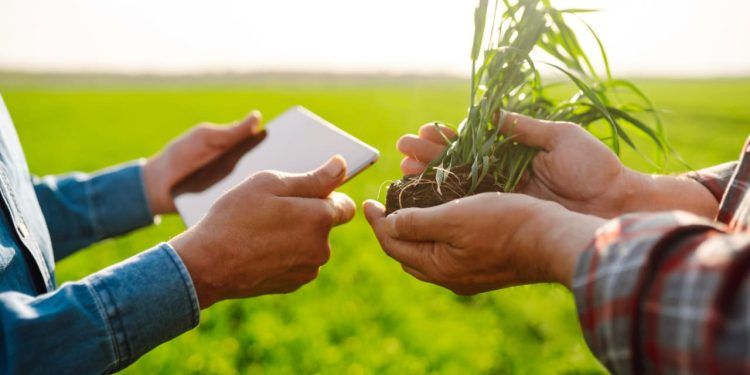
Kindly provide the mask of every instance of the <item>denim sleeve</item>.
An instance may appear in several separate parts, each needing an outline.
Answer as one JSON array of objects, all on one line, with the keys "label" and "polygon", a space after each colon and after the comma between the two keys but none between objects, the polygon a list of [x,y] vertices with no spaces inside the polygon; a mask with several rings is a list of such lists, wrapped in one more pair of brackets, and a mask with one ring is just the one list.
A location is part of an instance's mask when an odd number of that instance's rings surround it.
[{"label": "denim sleeve", "polygon": [[103,239],[119,235],[154,223],[154,218],[148,204],[143,182],[141,162],[134,162],[114,167],[92,174],[77,173],[59,176],[50,176],[34,181],[35,191],[49,229],[56,260],[60,260],[78,250]]},{"label": "denim sleeve", "polygon": [[196,326],[199,320],[199,306],[192,282],[187,270],[179,257],[167,243],[154,248],[74,283],[66,283],[57,290],[37,297],[11,292],[0,293],[0,373],[25,374],[73,373],[80,374],[112,372],[125,367],[153,348]]}]

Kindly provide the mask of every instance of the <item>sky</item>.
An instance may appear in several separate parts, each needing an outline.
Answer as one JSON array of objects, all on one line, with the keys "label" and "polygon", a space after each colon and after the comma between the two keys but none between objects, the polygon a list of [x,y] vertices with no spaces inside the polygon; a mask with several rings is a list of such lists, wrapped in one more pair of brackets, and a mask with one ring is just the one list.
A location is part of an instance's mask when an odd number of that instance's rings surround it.
[{"label": "sky", "polygon": [[[470,46],[472,37],[475,0],[66,0],[0,0],[0,70],[174,74],[274,71],[353,73],[434,74],[468,75]],[[750,0],[560,0],[555,3],[561,7],[593,7],[603,11],[583,16],[598,32],[607,47],[615,74],[634,76],[725,76],[750,75]],[[584,44],[594,48],[593,40],[586,39]]]}]

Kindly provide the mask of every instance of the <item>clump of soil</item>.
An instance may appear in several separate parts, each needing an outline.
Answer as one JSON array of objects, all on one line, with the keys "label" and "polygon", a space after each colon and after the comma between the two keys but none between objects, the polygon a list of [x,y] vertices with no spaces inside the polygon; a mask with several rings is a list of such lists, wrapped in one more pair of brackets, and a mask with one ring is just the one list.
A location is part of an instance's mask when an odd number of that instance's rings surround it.
[{"label": "clump of soil", "polygon": [[[392,183],[387,190],[386,201],[386,213],[389,214],[399,209],[413,207],[425,208],[439,205],[468,195],[471,185],[470,168],[459,168],[447,174],[445,179],[438,190],[434,171],[420,175],[410,175]],[[494,179],[489,173],[479,184],[472,194],[502,191],[502,187],[495,183]]]}]

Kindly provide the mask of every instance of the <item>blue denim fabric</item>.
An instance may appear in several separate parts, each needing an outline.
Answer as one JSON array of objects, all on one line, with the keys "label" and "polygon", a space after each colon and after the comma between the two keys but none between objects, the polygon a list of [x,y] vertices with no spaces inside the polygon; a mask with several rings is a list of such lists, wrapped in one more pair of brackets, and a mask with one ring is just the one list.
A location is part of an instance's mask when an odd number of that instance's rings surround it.
[{"label": "blue denim fabric", "polygon": [[199,319],[199,306],[188,271],[175,251],[168,244],[162,244],[77,282],[67,283],[56,289],[54,279],[54,262],[90,244],[152,223],[153,219],[144,191],[141,166],[137,163],[127,164],[90,175],[80,174],[32,179],[10,118],[0,97],[0,191],[2,211],[0,215],[0,374],[69,373],[81,374],[111,372],[123,368],[154,347],[196,326]]}]

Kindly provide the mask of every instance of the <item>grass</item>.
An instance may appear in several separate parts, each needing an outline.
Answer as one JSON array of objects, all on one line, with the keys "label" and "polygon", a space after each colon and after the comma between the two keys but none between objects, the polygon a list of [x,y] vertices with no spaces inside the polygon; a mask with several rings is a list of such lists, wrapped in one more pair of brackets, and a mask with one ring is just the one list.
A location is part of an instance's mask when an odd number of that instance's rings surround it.
[{"label": "grass", "polygon": [[[350,224],[332,231],[333,256],[317,281],[292,295],[223,302],[203,313],[200,327],[150,352],[125,373],[200,373],[223,374],[247,373],[402,374],[439,373],[600,373],[604,371],[588,351],[580,334],[571,295],[561,287],[546,285],[521,287],[465,298],[413,279],[382,253],[361,214]],[[231,121],[258,107],[270,119],[295,103],[304,105],[381,150],[381,161],[341,189],[358,201],[378,196],[382,182],[399,175],[399,157],[394,146],[397,137],[435,119],[456,124],[465,112],[468,88],[464,80],[402,79],[379,83],[375,80],[333,80],[301,83],[290,81],[214,85],[208,84],[160,84],[155,80],[147,85],[112,82],[106,85],[86,84],[84,78],[63,83],[23,78],[8,86],[0,75],[0,88],[18,129],[32,171],[37,174],[59,173],[72,170],[89,171],[156,152],[166,141],[200,121]],[[669,140],[691,165],[697,168],[731,160],[737,155],[750,128],[750,79],[690,81],[638,81],[659,107],[671,110],[664,117]],[[76,280],[167,239],[184,229],[176,217],[165,217],[162,224],[85,249],[57,265],[58,282]],[[626,163],[645,170],[652,168],[637,155],[624,152]]]}]

